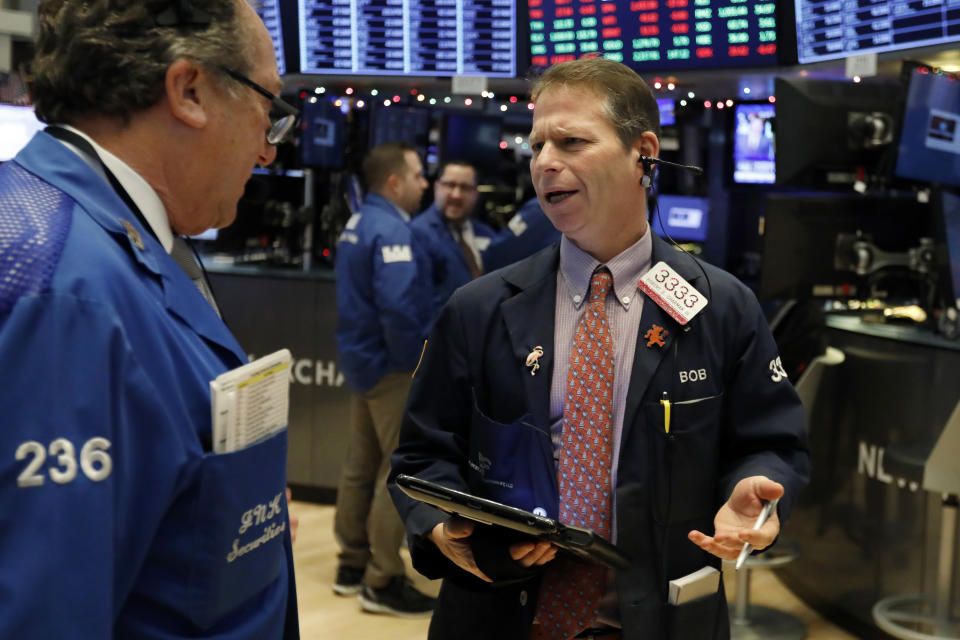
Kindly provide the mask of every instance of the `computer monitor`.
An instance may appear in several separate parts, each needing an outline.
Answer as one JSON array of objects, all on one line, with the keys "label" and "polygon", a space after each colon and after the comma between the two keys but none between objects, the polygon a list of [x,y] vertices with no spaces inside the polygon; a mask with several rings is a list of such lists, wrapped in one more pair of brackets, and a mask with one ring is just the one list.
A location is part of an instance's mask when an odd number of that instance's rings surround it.
[{"label": "computer monitor", "polygon": [[672,126],[676,124],[675,104],[675,100],[671,98],[657,98],[657,103],[660,114],[660,123],[661,127]]},{"label": "computer monitor", "polygon": [[663,194],[657,194],[656,201],[656,206],[659,210],[659,216],[655,209],[652,216],[652,227],[657,234],[663,236],[667,235],[678,242],[705,242],[707,237],[709,203],[706,198],[690,196]]},{"label": "computer monitor", "polygon": [[43,129],[46,125],[38,120],[35,115],[33,107],[4,104],[0,104],[0,162],[12,159],[29,141],[35,133]]},{"label": "computer monitor", "polygon": [[905,104],[894,172],[897,177],[931,183],[960,186],[960,76],[936,71],[929,66],[913,63],[904,63],[903,75],[907,87]]},{"label": "computer monitor", "polygon": [[941,189],[934,200],[935,214],[938,224],[937,243],[940,245],[937,250],[937,258],[943,302],[960,306],[960,194],[954,191]]},{"label": "computer monitor", "polygon": [[370,128],[370,147],[393,142],[402,142],[413,146],[421,156],[425,158],[429,140],[429,136],[431,121],[431,112],[425,108],[414,107],[382,106],[374,104],[372,115],[372,120]]},{"label": "computer monitor", "polygon": [[643,0],[595,2],[584,0],[537,0],[528,4],[530,52],[532,67],[541,69],[553,64],[586,56],[601,56],[621,62],[639,71],[771,66],[778,64],[777,33],[777,3],[772,0],[732,3],[725,0]]},{"label": "computer monitor", "polygon": [[847,298],[866,297],[865,278],[846,270],[839,270],[835,259],[838,234],[868,234],[879,249],[890,252],[905,252],[920,245],[920,237],[930,237],[933,228],[930,204],[919,203],[915,197],[783,194],[768,194],[763,222],[761,267],[757,297],[766,300],[818,297],[827,298]]},{"label": "computer monitor", "polygon": [[775,105],[767,101],[752,103],[744,102],[736,104],[733,114],[734,120],[733,149],[733,182],[737,184],[773,184],[776,179],[773,132],[773,120],[775,113]]},{"label": "computer monitor", "polygon": [[776,165],[776,185],[824,188],[849,188],[858,178],[878,173],[883,155],[892,151],[896,117],[896,107],[901,91],[899,83],[873,78],[857,83],[847,80],[777,77],[775,81],[776,117],[774,124],[775,145],[778,150]]},{"label": "computer monitor", "polygon": [[517,69],[517,39],[516,0],[496,0],[492,2],[463,1],[444,3],[413,3],[394,1],[353,2],[341,0],[298,0],[300,72],[306,74],[341,74],[450,77],[461,76],[515,77]]},{"label": "computer monitor", "polygon": [[342,111],[328,99],[322,96],[316,96],[305,99],[302,106],[302,130],[300,139],[301,161],[302,166],[316,168],[337,170],[343,167],[345,160],[344,145],[346,126],[346,118]]},{"label": "computer monitor", "polygon": [[501,154],[499,144],[501,140],[503,122],[499,117],[453,113],[446,113],[444,117],[440,160],[441,164],[451,160],[467,161],[476,168],[478,179],[482,182],[496,181],[499,176]]},{"label": "computer monitor", "polygon": [[882,2],[824,2],[820,0],[794,0],[797,47],[797,56],[800,63],[812,63],[869,53],[875,53],[957,42],[960,37],[960,22],[957,21],[955,7],[938,2],[904,3]]},{"label": "computer monitor", "polygon": [[280,0],[263,0],[255,4],[255,11],[264,23],[273,42],[278,71],[281,76],[287,73],[285,41],[283,23],[281,16]]}]

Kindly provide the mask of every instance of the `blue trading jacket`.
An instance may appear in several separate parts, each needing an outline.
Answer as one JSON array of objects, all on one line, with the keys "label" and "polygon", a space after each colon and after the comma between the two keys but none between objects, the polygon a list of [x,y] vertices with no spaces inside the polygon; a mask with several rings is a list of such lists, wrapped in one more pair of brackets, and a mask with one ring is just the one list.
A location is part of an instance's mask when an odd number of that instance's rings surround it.
[{"label": "blue trading jacket", "polygon": [[489,249],[486,260],[488,271],[492,271],[523,259],[560,240],[561,234],[553,225],[542,210],[536,196],[523,204],[510,220],[502,236]]},{"label": "blue trading jacket", "polygon": [[419,248],[408,225],[390,202],[378,194],[369,193],[359,211],[349,219],[338,241],[335,263],[338,318],[336,338],[341,368],[347,382],[355,392],[361,393],[370,389],[387,373],[414,370],[420,357],[432,310],[424,253]]},{"label": "blue trading jacket", "polygon": [[0,638],[275,639],[298,637],[285,492],[286,433],[231,455],[212,455],[209,380],[247,361],[242,349],[198,290],[107,184],[82,159],[45,133],[39,133],[13,161],[0,165],[0,359],[6,371],[0,389],[3,427],[0,431]]},{"label": "blue trading jacket", "polygon": [[[411,221],[410,226],[418,242],[424,249],[429,257],[430,279],[433,289],[434,315],[438,312],[457,288],[472,280],[472,275],[460,246],[454,238],[442,213],[437,210],[434,204]],[[491,228],[478,220],[471,220],[477,246],[483,262],[482,268],[484,272],[491,270],[487,263],[487,251],[500,235]]]}]

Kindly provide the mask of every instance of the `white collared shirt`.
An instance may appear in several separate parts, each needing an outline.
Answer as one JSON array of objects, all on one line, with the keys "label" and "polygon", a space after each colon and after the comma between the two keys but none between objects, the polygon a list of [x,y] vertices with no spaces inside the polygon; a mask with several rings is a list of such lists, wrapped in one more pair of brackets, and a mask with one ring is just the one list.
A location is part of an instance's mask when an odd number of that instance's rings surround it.
[{"label": "white collared shirt", "polygon": [[[97,152],[103,163],[114,175],[140,210],[149,225],[165,250],[169,255],[173,246],[173,235],[164,205],[155,191],[146,180],[122,160],[101,146],[88,135],[72,126],[59,123],[57,126],[71,131],[87,140]],[[73,145],[60,140],[66,146],[78,155],[106,181],[107,177],[98,163]]]}]

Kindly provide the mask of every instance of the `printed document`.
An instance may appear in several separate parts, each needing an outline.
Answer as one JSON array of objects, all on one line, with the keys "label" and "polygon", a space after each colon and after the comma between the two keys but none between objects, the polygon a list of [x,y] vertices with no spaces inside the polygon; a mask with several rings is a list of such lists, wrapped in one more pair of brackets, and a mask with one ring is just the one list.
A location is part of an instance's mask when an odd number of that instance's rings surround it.
[{"label": "printed document", "polygon": [[287,428],[289,407],[289,374],[291,363],[291,355],[288,349],[283,349],[220,375],[210,383],[213,430],[213,453],[228,453],[249,447]]}]

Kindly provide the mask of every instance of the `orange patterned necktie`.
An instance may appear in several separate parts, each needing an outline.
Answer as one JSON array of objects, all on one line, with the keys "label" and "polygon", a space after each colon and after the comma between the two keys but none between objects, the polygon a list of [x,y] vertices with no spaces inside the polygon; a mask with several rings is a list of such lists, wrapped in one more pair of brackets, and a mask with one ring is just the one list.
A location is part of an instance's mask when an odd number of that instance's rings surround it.
[{"label": "orange patterned necktie", "polygon": [[[611,272],[605,266],[595,272],[591,280],[589,302],[577,326],[567,379],[567,392],[563,417],[562,446],[558,476],[560,497],[558,518],[561,522],[590,529],[606,539],[611,540],[611,490],[610,485],[612,453],[614,358],[604,303],[613,283]],[[567,640],[589,626],[596,616],[596,609],[603,592],[606,568],[582,563],[560,556],[549,565],[541,587],[536,615],[538,624],[534,626],[533,640]]]}]

